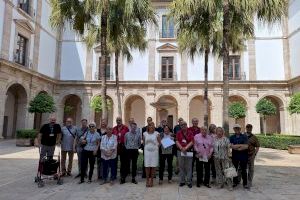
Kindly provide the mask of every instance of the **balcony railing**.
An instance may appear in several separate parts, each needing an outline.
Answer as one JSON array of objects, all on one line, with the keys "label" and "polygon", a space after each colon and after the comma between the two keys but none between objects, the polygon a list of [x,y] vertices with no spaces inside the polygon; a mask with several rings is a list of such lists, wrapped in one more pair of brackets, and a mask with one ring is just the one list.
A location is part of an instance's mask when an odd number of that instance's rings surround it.
[{"label": "balcony railing", "polygon": [[168,78],[168,74],[169,75],[168,73],[165,78],[164,76],[163,78],[162,73],[159,73],[158,76],[160,81],[177,81],[177,73],[176,72],[172,72],[172,77],[169,76]]},{"label": "balcony railing", "polygon": [[241,72],[239,77],[233,77],[229,76],[229,80],[233,80],[238,81],[238,80],[242,81],[246,80],[246,73],[245,72]]},{"label": "balcony railing", "polygon": [[177,31],[174,29],[161,29],[160,32],[160,38],[167,39],[175,39],[177,36]]},{"label": "balcony railing", "polygon": [[[114,80],[114,74],[110,74],[106,76],[106,80]],[[94,76],[95,78],[95,80],[101,80],[101,77],[99,76],[99,72],[95,72]]]},{"label": "balcony railing", "polygon": [[25,57],[25,60],[22,60],[19,54],[15,53],[14,56],[14,62],[20,65],[24,65],[23,66],[28,68],[31,69],[32,69],[32,65],[33,65],[31,58],[30,60],[29,57]]}]

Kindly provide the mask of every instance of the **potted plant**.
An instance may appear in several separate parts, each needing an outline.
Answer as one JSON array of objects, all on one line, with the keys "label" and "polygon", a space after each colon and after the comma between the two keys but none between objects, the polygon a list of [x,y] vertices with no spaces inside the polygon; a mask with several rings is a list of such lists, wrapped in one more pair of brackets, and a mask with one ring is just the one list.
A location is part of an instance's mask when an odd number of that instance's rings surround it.
[{"label": "potted plant", "polygon": [[229,109],[229,115],[230,117],[235,119],[235,123],[237,123],[239,118],[240,119],[245,118],[246,114],[246,106],[241,102],[232,102],[234,103],[230,104]]},{"label": "potted plant", "polygon": [[261,116],[263,120],[263,124],[262,133],[265,133],[265,135],[267,134],[266,131],[267,126],[266,123],[266,118],[273,115],[276,115],[276,106],[269,100],[265,98],[262,99],[257,102],[256,107],[256,112]]},{"label": "potted plant", "polygon": [[18,131],[17,129],[16,142],[16,146],[24,146],[22,147],[26,146],[29,147],[27,146],[32,146],[33,144],[33,142],[37,135],[37,130],[33,129],[19,129]]}]

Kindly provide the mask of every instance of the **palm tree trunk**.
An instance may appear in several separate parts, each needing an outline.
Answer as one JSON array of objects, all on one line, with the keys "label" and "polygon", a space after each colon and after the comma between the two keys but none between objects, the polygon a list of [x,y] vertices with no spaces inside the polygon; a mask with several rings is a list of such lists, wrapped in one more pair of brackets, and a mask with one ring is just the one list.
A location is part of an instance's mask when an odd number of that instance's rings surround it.
[{"label": "palm tree trunk", "polygon": [[209,111],[208,96],[208,61],[209,51],[211,50],[207,49],[205,51],[205,58],[204,75],[205,79],[204,84],[204,108],[205,106],[204,115],[204,126],[208,128],[208,115]]},{"label": "palm tree trunk", "polygon": [[229,6],[229,1],[227,0],[223,0],[223,41],[222,46],[223,66],[223,127],[227,136],[229,135],[229,117],[228,113],[229,99],[229,44],[228,46],[229,40],[230,19]]},{"label": "palm tree trunk", "polygon": [[119,88],[119,76],[118,69],[119,53],[120,55],[119,51],[116,51],[115,54],[115,74],[116,88],[117,92],[118,108],[118,114],[121,118],[122,116],[121,101],[120,93]]},{"label": "palm tree trunk", "polygon": [[105,120],[106,124],[108,121],[107,100],[106,94],[107,90],[106,79],[106,70],[108,54],[107,49],[107,19],[108,13],[107,9],[103,9],[105,10],[107,10],[102,13],[101,20],[101,63],[104,63],[104,65],[99,65],[101,66],[99,72],[100,70],[101,80],[101,89],[102,109],[102,120]]}]

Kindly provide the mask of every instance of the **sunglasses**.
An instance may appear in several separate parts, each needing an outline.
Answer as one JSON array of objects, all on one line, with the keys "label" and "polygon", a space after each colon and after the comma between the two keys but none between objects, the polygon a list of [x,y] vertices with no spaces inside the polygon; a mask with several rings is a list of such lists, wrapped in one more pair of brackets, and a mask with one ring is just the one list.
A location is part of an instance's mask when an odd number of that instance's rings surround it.
[{"label": "sunglasses", "polygon": [[89,128],[95,128],[95,126],[91,125],[90,124]]}]

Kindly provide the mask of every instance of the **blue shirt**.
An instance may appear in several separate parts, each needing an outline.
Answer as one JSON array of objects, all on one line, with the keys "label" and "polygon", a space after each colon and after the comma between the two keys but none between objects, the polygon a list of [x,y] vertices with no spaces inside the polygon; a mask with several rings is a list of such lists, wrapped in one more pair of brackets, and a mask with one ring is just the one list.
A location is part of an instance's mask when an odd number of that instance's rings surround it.
[{"label": "blue shirt", "polygon": [[[100,145],[100,141],[101,137],[99,133],[98,132],[90,133],[90,131],[88,131],[86,135],[86,139],[87,143],[84,148],[84,150],[89,151],[93,151],[97,150],[97,143],[99,142]],[[83,137],[85,137],[84,135]]]},{"label": "blue shirt", "polygon": [[63,126],[61,130],[62,132],[62,138],[61,147],[62,151],[73,151],[74,140],[76,135],[77,128],[74,126],[66,127],[65,125],[64,128]]},{"label": "blue shirt", "polygon": [[[230,136],[230,143],[235,145],[236,144],[248,144],[248,138],[245,134],[235,135],[237,134]],[[234,150],[233,148],[232,153],[232,159],[235,160],[244,161],[248,160],[248,149],[242,151]]]}]

